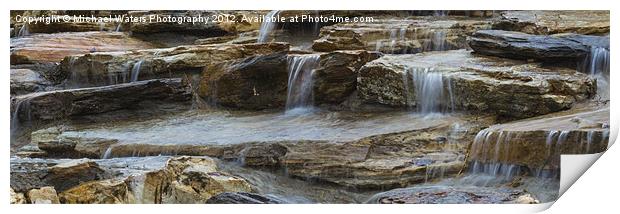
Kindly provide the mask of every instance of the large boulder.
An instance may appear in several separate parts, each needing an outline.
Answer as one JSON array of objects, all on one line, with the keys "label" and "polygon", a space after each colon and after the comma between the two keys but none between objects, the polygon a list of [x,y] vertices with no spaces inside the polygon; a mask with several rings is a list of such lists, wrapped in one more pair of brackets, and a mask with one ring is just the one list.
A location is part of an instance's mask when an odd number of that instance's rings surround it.
[{"label": "large boulder", "polygon": [[313,94],[315,103],[318,104],[326,103],[333,104],[337,104],[342,102],[352,94],[357,89],[357,77],[359,69],[368,62],[378,58],[382,55],[378,52],[360,51],[336,51],[328,53],[321,54],[317,68],[313,70]]},{"label": "large boulder", "polygon": [[139,191],[142,195],[135,198],[141,198],[142,203],[205,203],[210,198],[218,194],[225,192],[252,192],[252,186],[244,179],[219,171],[215,160],[207,157],[193,157],[184,156],[172,158],[168,161],[164,169],[147,173],[143,181],[142,189],[135,189],[134,192]]},{"label": "large boulder", "polygon": [[47,183],[53,186],[57,191],[61,192],[85,182],[104,179],[107,176],[104,170],[100,168],[98,164],[92,161],[85,159],[80,159],[58,164],[47,169],[47,174],[42,179]]},{"label": "large boulder", "polygon": [[72,188],[60,193],[59,195],[61,203],[68,204],[121,204],[134,202],[132,193],[124,180],[118,179],[109,179],[105,180],[88,182]]},{"label": "large boulder", "polygon": [[565,61],[580,62],[590,53],[592,46],[596,46],[609,47],[609,37],[591,36],[572,34],[553,35],[549,36],[545,35],[533,35],[519,32],[496,30],[482,30],[476,32],[468,39],[469,45],[476,53],[487,55],[517,59],[532,59],[540,61]]},{"label": "large boulder", "polygon": [[314,41],[312,48],[316,51],[355,50],[372,50],[395,54],[406,53],[416,53],[425,51],[459,49],[460,48],[467,48],[466,37],[477,30],[486,29],[490,29],[491,24],[488,20],[464,17],[413,17],[404,19],[398,18],[381,17],[376,19],[372,22],[354,23],[341,23],[331,26],[323,27],[321,30],[320,38]]},{"label": "large boulder", "polygon": [[11,38],[11,64],[19,64],[39,62],[60,62],[64,57],[72,55],[85,54],[95,52],[111,52],[155,48],[152,44],[128,36],[128,34],[119,32],[79,32],[75,33],[37,34],[25,37]]},{"label": "large boulder", "polygon": [[286,102],[288,73],[287,70],[287,56],[285,52],[281,52],[268,55],[258,56],[230,62],[215,66],[205,68],[199,88],[199,95],[212,103],[226,107],[248,109],[255,109],[276,108],[284,106]]},{"label": "large boulder", "polygon": [[605,35],[610,33],[610,12],[605,10],[599,10],[555,11],[549,10],[537,11],[533,10],[517,11],[510,10],[501,12],[501,18],[493,24],[493,29],[497,29],[513,31],[518,31],[531,34],[540,34],[575,33],[582,34]]},{"label": "large boulder", "polygon": [[59,72],[69,81],[70,85],[82,86],[87,85],[106,85],[153,78],[158,77],[168,77],[172,76],[183,77],[186,72],[200,72],[204,69],[209,69],[213,66],[232,60],[241,60],[250,57],[254,57],[289,51],[288,43],[272,43],[270,44],[225,44],[180,46],[172,48],[119,52],[97,52],[84,55],[66,57],[59,66]]},{"label": "large boulder", "polygon": [[14,125],[22,123],[29,124],[46,123],[82,115],[98,114],[123,109],[148,109],[157,108],[156,104],[169,103],[184,103],[189,101],[191,96],[185,84],[181,79],[157,79],[109,86],[42,92],[18,96],[12,99],[12,113]]},{"label": "large boulder", "polygon": [[551,67],[547,68],[535,63],[474,55],[465,50],[455,50],[453,51],[424,53],[412,55],[388,55],[368,63],[360,69],[358,80],[358,98],[363,102],[369,104],[378,104],[396,107],[417,107],[419,111],[435,111],[445,109],[453,110],[458,109],[492,113],[507,118],[525,118],[568,109],[577,102],[590,98],[596,93],[596,80],[589,77],[572,69]]},{"label": "large boulder", "polygon": [[59,204],[60,202],[57,194],[54,188],[55,187],[43,187],[39,189],[33,189],[29,191],[28,190],[27,196],[29,200],[32,204]]},{"label": "large boulder", "polygon": [[502,203],[507,204],[535,204],[540,202],[535,197],[525,191],[508,189],[504,188],[475,187],[427,186],[414,187],[390,190],[390,191],[378,193],[368,200],[367,203],[392,204],[492,204]]}]

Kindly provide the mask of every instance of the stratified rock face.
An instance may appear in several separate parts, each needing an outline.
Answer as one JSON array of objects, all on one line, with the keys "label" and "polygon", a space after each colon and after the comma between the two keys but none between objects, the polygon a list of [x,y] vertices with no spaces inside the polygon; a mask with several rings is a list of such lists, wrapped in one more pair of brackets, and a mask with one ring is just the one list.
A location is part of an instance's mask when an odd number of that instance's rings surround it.
[{"label": "stratified rock face", "polygon": [[579,109],[563,112],[502,124],[494,125],[478,133],[472,145],[470,152],[470,162],[475,162],[473,171],[479,170],[475,165],[481,166],[485,164],[525,166],[532,173],[539,173],[551,170],[560,170],[560,154],[589,154],[602,152],[607,149],[609,140],[609,107],[601,109]]},{"label": "stratified rock face", "polygon": [[190,71],[199,72],[206,68],[231,60],[236,60],[288,51],[290,45],[283,43],[272,43],[270,44],[233,44],[201,45],[181,46],[163,49],[152,49],[123,52],[106,52],[92,53],[81,56],[71,56],[64,58],[59,67],[60,75],[68,79],[69,85],[107,85],[147,79],[159,76],[182,76],[183,72]]},{"label": "stratified rock face", "polygon": [[569,33],[587,34],[602,35],[609,34],[610,28],[610,11],[587,11],[583,10],[581,11],[505,11],[501,13],[501,19],[497,22],[493,24],[493,29],[497,29],[513,31],[518,31],[533,34],[546,34]]},{"label": "stratified rock face", "polygon": [[116,179],[107,179],[109,180],[94,181],[82,184],[67,190],[59,194],[60,201],[65,204],[110,204],[133,203],[133,197],[127,185],[124,180]]},{"label": "stratified rock face", "polygon": [[313,92],[314,102],[317,104],[327,103],[332,104],[337,104],[342,102],[356,90],[358,72],[361,67],[368,62],[378,58],[382,55],[378,52],[360,51],[336,51],[320,55],[318,68],[314,69],[312,74],[313,80]]},{"label": "stratified rock face", "polygon": [[218,66],[207,67],[203,72],[199,89],[199,95],[214,104],[232,108],[251,109],[280,108],[286,103],[288,74],[287,69],[287,57],[285,51],[273,54],[254,57],[222,64]]},{"label": "stratified rock face", "polygon": [[373,196],[367,203],[394,204],[495,204],[499,203],[512,204],[516,203],[523,204],[531,204],[540,203],[530,194],[523,191],[483,187],[460,187],[438,186],[427,186],[423,187],[415,187],[391,190],[386,192],[379,193]]},{"label": "stratified rock face", "polygon": [[43,91],[49,86],[53,84],[46,79],[39,73],[33,70],[29,69],[15,69],[11,68],[10,73],[10,89],[11,95],[17,95],[35,92]]},{"label": "stratified rock face", "polygon": [[[95,17],[99,18],[103,17],[108,18],[111,16],[115,18],[125,13],[124,11],[84,10],[74,11],[66,10],[57,10],[53,11],[47,10],[29,10],[27,11],[15,11],[15,14],[11,13],[11,23],[15,25],[15,29],[12,36],[26,36],[30,34],[47,33],[77,32],[96,31],[118,31],[119,22],[115,19],[112,19],[106,22],[89,21],[89,22],[77,20],[75,16],[88,18]],[[57,17],[61,20],[58,22],[40,22],[27,24],[23,22],[17,22],[15,15],[19,15],[23,17]]]},{"label": "stratified rock face", "polygon": [[171,158],[164,169],[147,173],[142,186],[142,190],[132,190],[139,191],[143,194],[136,197],[141,199],[143,203],[204,203],[210,198],[218,194],[225,192],[252,192],[252,187],[248,182],[241,178],[237,177],[218,171],[215,160],[205,157],[193,157],[183,156],[181,157]]},{"label": "stratified rock face", "polygon": [[129,37],[126,33],[116,32],[79,32],[77,33],[34,34],[30,36],[14,38],[11,38],[11,64],[19,64],[39,62],[60,62],[66,56],[90,53],[93,52],[106,52],[122,51],[154,48],[153,44]]},{"label": "stratified rock face", "polygon": [[285,202],[273,197],[256,194],[252,193],[242,192],[226,192],[214,196],[207,200],[206,204],[284,204]]},{"label": "stratified rock face", "polygon": [[12,189],[14,188],[10,188],[10,204],[23,204],[27,203],[26,198],[25,198],[23,193],[17,193]]},{"label": "stratified rock face", "polygon": [[473,34],[468,40],[469,46],[473,49],[475,53],[494,56],[516,59],[533,59],[541,61],[569,61],[578,62],[584,59],[590,52],[592,46],[601,47],[609,47],[609,37],[595,36],[588,36],[573,34],[551,35],[553,36],[539,35],[533,35],[519,32],[496,30],[481,30]]},{"label": "stratified rock face", "polygon": [[[121,109],[147,109],[158,103],[181,103],[189,101],[191,96],[185,85],[181,79],[159,79],[153,80],[122,84],[110,86],[76,89],[63,90],[35,93],[14,97],[12,103],[13,120],[18,120],[20,123],[25,122],[39,122],[59,120],[76,116],[103,113]],[[140,106],[141,102],[144,106]]]},{"label": "stratified rock face", "polygon": [[54,188],[55,187],[43,187],[39,189],[33,189],[29,191],[28,191],[27,195],[29,200],[32,204],[59,204],[60,202],[57,194]]},{"label": "stratified rock face", "polygon": [[415,106],[423,109],[428,106],[477,111],[494,113],[500,116],[512,118],[522,118],[535,116],[568,109],[576,102],[592,97],[596,92],[596,81],[586,75],[571,69],[561,68],[544,68],[537,64],[491,57],[485,57],[473,55],[468,51],[462,50],[435,52],[412,55],[389,55],[368,63],[361,68],[358,80],[358,95],[360,100],[365,103],[386,105],[396,107]]},{"label": "stratified rock face", "polygon": [[371,50],[380,51],[384,53],[393,53],[397,54],[408,53],[415,53],[434,50],[446,50],[466,48],[466,36],[477,30],[486,29],[490,29],[491,21],[464,17],[451,17],[447,18],[429,17],[412,17],[409,19],[401,19],[395,20],[387,18],[365,23],[340,23],[332,26],[322,27],[319,40],[315,40],[312,48],[316,51],[353,50]]}]

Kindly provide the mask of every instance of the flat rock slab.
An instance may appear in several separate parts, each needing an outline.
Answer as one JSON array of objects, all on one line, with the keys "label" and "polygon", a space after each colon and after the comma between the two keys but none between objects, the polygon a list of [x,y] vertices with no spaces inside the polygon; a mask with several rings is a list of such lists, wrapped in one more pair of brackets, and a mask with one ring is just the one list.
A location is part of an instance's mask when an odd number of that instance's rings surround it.
[{"label": "flat rock slab", "polygon": [[542,11],[529,10],[527,11],[505,11],[501,13],[501,19],[497,22],[493,24],[493,29],[498,29],[514,31],[518,31],[531,34],[540,34],[544,35],[548,34],[567,33],[589,34],[596,35],[607,35],[610,31],[610,12],[602,10],[599,11],[595,10],[561,11],[554,11],[550,10]]},{"label": "flat rock slab", "polygon": [[422,53],[413,55],[388,55],[368,63],[360,69],[358,80],[358,97],[362,102],[370,104],[380,104],[395,107],[413,107],[429,105],[429,91],[434,91],[433,100],[441,100],[431,104],[445,108],[460,109],[490,113],[509,118],[525,118],[568,109],[577,102],[593,97],[596,92],[596,81],[585,74],[566,68],[545,68],[539,64],[513,60],[475,55],[465,50],[455,50],[451,51]]},{"label": "flat rock slab", "polygon": [[466,37],[477,30],[486,29],[490,29],[491,25],[489,20],[465,17],[438,17],[420,16],[418,17],[399,18],[383,17],[377,18],[373,22],[361,23],[341,23],[331,26],[323,27],[321,30],[320,38],[314,41],[313,50],[318,51],[351,50],[372,50],[395,54],[412,53],[427,51],[447,50],[464,48],[468,47],[465,41]]},{"label": "flat rock slab", "polygon": [[155,48],[152,44],[128,36],[128,34],[120,32],[77,32],[73,33],[36,34],[15,38],[11,38],[11,64],[18,64],[38,62],[60,62],[64,57],[72,55],[84,54],[94,52],[117,51],[122,51]]},{"label": "flat rock slab", "polygon": [[592,47],[603,47],[609,48],[609,37],[597,36],[590,36],[574,34],[546,35],[535,35],[512,31],[492,30],[482,30],[474,33],[468,40],[469,46],[477,53],[494,56],[517,59],[532,59],[540,61],[567,61],[578,62],[583,60],[590,54]]}]

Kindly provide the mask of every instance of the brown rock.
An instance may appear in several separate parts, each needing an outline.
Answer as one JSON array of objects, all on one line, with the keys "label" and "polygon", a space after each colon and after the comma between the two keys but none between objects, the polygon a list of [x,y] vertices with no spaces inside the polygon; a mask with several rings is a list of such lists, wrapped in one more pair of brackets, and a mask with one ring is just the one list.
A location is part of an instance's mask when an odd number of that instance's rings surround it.
[{"label": "brown rock", "polygon": [[546,34],[569,33],[604,35],[609,34],[610,30],[610,15],[609,11],[598,10],[556,11],[547,10],[543,11],[525,10],[527,11],[505,11],[501,13],[501,19],[497,22],[493,24],[493,29],[499,29],[513,31],[518,31],[531,34]]},{"label": "brown rock", "polygon": [[94,181],[88,182],[72,188],[60,193],[59,195],[61,203],[70,204],[110,204],[133,203],[133,197],[125,181],[117,179],[107,179],[109,180]]}]

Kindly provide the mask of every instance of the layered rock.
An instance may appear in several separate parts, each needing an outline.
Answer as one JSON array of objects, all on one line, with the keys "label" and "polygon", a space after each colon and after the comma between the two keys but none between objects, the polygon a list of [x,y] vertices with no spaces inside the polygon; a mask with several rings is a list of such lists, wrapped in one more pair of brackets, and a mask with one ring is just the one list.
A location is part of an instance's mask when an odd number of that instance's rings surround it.
[{"label": "layered rock", "polygon": [[518,32],[495,30],[481,30],[473,34],[468,40],[469,46],[473,49],[475,53],[494,56],[517,59],[532,59],[540,61],[566,61],[579,62],[585,59],[590,53],[592,47],[609,47],[609,37],[592,36],[588,36],[573,34],[565,34],[548,36],[542,35],[534,35]]},{"label": "layered rock", "polygon": [[183,103],[188,102],[191,97],[185,85],[181,79],[159,79],[153,80],[99,87],[42,92],[13,97],[12,103],[12,119],[15,126],[21,123],[34,123],[55,121],[83,115],[98,114],[123,109],[151,109],[162,103]]},{"label": "layered rock", "polygon": [[284,43],[272,43],[270,44],[230,44],[208,45],[195,45],[161,49],[152,49],[123,52],[106,52],[92,53],[81,56],[72,56],[64,58],[59,67],[60,75],[64,76],[71,83],[75,85],[102,85],[122,83],[132,81],[147,79],[159,76],[183,76],[184,72],[199,72],[203,70],[230,60],[236,60],[288,51],[289,46]]},{"label": "layered rock", "polygon": [[59,204],[60,202],[57,194],[54,188],[55,187],[41,187],[43,188],[29,190],[27,194],[28,198],[32,204]]},{"label": "layered rock", "polygon": [[466,36],[477,30],[486,29],[490,29],[491,23],[487,20],[462,17],[451,17],[447,18],[429,17],[411,17],[406,19],[399,19],[383,18],[365,23],[340,23],[332,26],[322,27],[319,40],[315,40],[312,48],[316,51],[353,50],[360,50],[358,49],[380,51],[386,53],[416,53],[425,51],[458,49],[467,47],[466,41]]},{"label": "layered rock", "polygon": [[[505,166],[512,165],[529,169],[529,175],[539,176],[543,173],[560,169],[560,154],[587,154],[603,152],[607,149],[609,140],[609,108],[588,107],[586,108],[578,108],[571,110],[508,123],[494,125],[479,132],[471,147],[469,161],[475,163],[472,167],[487,165]],[[481,169],[472,169],[476,171]]]},{"label": "layered rock", "polygon": [[501,19],[493,24],[493,29],[498,29],[523,32],[531,34],[546,34],[571,33],[601,35],[609,34],[610,30],[610,12],[601,10],[599,11],[584,10],[576,11],[553,11],[549,10],[541,11],[533,11],[505,11],[501,13]]},{"label": "layered rock", "polygon": [[80,32],[76,33],[37,34],[25,37],[11,38],[11,64],[19,64],[39,62],[60,62],[65,56],[76,55],[98,52],[106,52],[123,51],[154,48],[153,44],[129,37],[127,33],[113,32]]},{"label": "layered rock", "polygon": [[509,204],[536,204],[540,202],[533,196],[527,192],[518,190],[502,189],[483,187],[465,187],[433,186],[425,186],[421,187],[413,187],[400,189],[396,189],[374,195],[367,203],[394,204],[492,204],[496,204],[500,203]]},{"label": "layered rock", "polygon": [[379,104],[397,107],[439,108],[460,109],[493,113],[503,117],[512,118],[525,118],[568,109],[576,103],[591,97],[596,93],[596,81],[586,75],[572,69],[562,68],[546,68],[534,63],[473,55],[469,51],[461,50],[426,53],[412,55],[388,55],[367,64],[361,68],[358,80],[358,97],[362,102],[372,104]]}]

